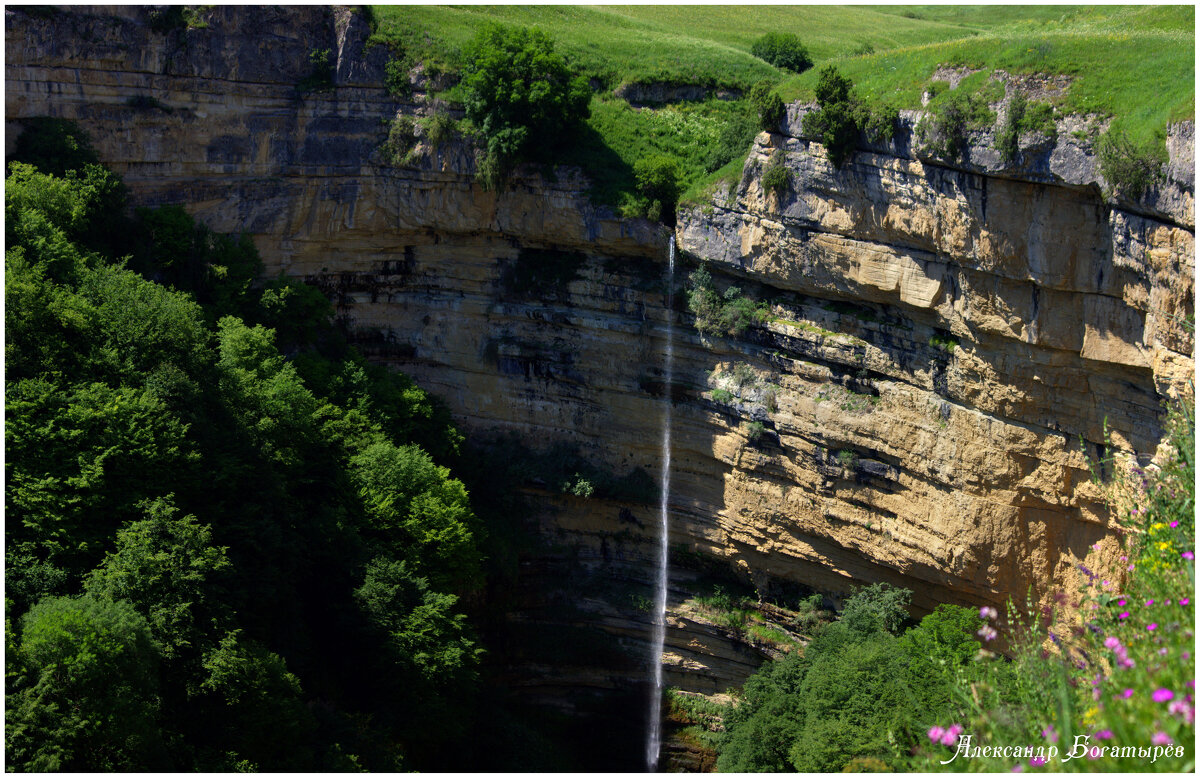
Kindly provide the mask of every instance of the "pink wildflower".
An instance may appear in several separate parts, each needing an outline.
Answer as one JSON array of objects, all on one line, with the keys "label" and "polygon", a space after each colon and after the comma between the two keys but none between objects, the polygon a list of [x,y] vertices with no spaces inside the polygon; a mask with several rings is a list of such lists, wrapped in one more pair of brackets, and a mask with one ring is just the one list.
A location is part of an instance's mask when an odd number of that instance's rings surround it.
[{"label": "pink wildflower", "polygon": [[1191,551],[1185,551],[1180,555],[1185,559],[1190,560],[1194,560],[1194,553]]},{"label": "pink wildflower", "polygon": [[1173,691],[1163,688],[1155,690],[1151,695],[1154,702],[1161,703],[1173,699],[1174,695]]},{"label": "pink wildflower", "polygon": [[1117,637],[1110,636],[1104,640],[1104,646],[1110,650],[1117,651],[1122,647],[1121,641]]},{"label": "pink wildflower", "polygon": [[1128,699],[1133,696],[1134,692],[1132,688],[1127,688],[1118,696],[1124,699]]},{"label": "pink wildflower", "polygon": [[977,631],[977,635],[985,641],[990,641],[996,638],[998,634],[996,630],[990,626],[986,625]]},{"label": "pink wildflower", "polygon": [[1152,623],[1146,626],[1147,631],[1153,632],[1157,627],[1157,623]]},{"label": "pink wildflower", "polygon": [[1035,756],[1030,758],[1029,762],[1030,766],[1039,767],[1046,764],[1047,760],[1044,758],[1039,756]]},{"label": "pink wildflower", "polygon": [[1059,737],[1055,729],[1052,725],[1042,729],[1041,736],[1053,743],[1057,743],[1059,738]]},{"label": "pink wildflower", "polygon": [[932,742],[937,743],[941,739],[945,732],[944,728],[935,725],[929,729],[927,735]]},{"label": "pink wildflower", "polygon": [[1118,618],[1121,619],[1125,619],[1129,617],[1129,613],[1130,612],[1126,611],[1119,614]]},{"label": "pink wildflower", "polygon": [[1157,731],[1152,738],[1152,744],[1156,746],[1162,746],[1170,744],[1174,741],[1163,731]]},{"label": "pink wildflower", "polygon": [[980,608],[979,613],[981,619],[989,620],[996,619],[998,615],[996,609],[990,606],[984,606]]},{"label": "pink wildflower", "polygon": [[950,746],[955,744],[958,740],[959,736],[963,730],[963,726],[956,724],[949,726],[945,732],[940,741],[943,745]]},{"label": "pink wildflower", "polygon": [[1183,606],[1187,606],[1190,602],[1190,598],[1183,598],[1179,600],[1179,605]]},{"label": "pink wildflower", "polygon": [[1118,605],[1122,607],[1124,607],[1127,603],[1126,599],[1122,598],[1122,599],[1118,600]]},{"label": "pink wildflower", "polygon": [[1096,732],[1093,737],[1099,741],[1110,739],[1113,737],[1113,733],[1110,729],[1107,729]]}]

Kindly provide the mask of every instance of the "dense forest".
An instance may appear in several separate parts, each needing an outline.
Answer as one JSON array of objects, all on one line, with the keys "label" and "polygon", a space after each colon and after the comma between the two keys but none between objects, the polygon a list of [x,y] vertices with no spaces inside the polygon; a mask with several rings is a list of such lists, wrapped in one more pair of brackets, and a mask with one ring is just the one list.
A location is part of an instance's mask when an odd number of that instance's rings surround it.
[{"label": "dense forest", "polygon": [[63,121],[33,121],[18,143],[6,183],[6,513],[7,758],[10,770],[390,770],[472,764],[466,736],[486,706],[475,696],[483,647],[465,605],[480,598],[488,571],[504,565],[502,528],[491,541],[463,486],[445,465],[470,466],[445,410],[403,375],[366,363],[332,327],[330,306],[318,290],[290,280],[256,283],[261,266],[250,240],[211,233],[177,207],[127,210],[121,180],[99,165],[83,133]]}]

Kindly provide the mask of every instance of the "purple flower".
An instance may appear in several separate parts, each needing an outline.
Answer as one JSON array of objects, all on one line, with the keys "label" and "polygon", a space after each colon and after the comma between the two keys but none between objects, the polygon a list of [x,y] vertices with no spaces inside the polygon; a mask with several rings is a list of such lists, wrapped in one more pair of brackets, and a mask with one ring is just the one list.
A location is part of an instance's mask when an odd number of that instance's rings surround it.
[{"label": "purple flower", "polygon": [[985,642],[990,641],[996,638],[998,634],[996,630],[990,626],[986,625],[977,631],[977,635],[985,641]]},{"label": "purple flower", "polygon": [[1106,729],[1097,732],[1094,734],[1094,738],[1099,741],[1110,739],[1114,736],[1111,730]]},{"label": "purple flower", "polygon": [[1119,614],[1118,618],[1121,619],[1125,619],[1129,617],[1129,613],[1130,612],[1126,611]]},{"label": "purple flower", "polygon": [[1135,661],[1131,659],[1126,655],[1122,655],[1119,659],[1119,665],[1124,668],[1129,669],[1135,667]]},{"label": "purple flower", "polygon": [[940,742],[944,745],[949,746],[954,745],[957,741],[959,736],[963,730],[963,726],[955,724],[947,728]]},{"label": "purple flower", "polygon": [[998,615],[996,609],[990,606],[985,606],[980,608],[979,615],[981,619],[989,620],[996,619]]},{"label": "purple flower", "polygon": [[1052,743],[1057,743],[1059,738],[1059,737],[1052,724],[1042,730],[1041,735]]},{"label": "purple flower", "polygon": [[1171,714],[1179,717],[1185,720],[1189,725],[1193,723],[1194,719],[1194,711],[1188,703],[1182,700],[1172,701],[1168,709]]},{"label": "purple flower", "polygon": [[1153,599],[1150,599],[1146,601],[1146,607],[1151,606],[1155,603]]},{"label": "purple flower", "polygon": [[1174,528],[1178,527],[1179,523],[1178,521],[1173,521],[1168,525],[1172,528]]},{"label": "purple flower", "polygon": [[1157,627],[1157,623],[1152,623],[1146,626],[1147,631],[1153,632]]},{"label": "purple flower", "polygon": [[1179,600],[1179,605],[1183,606],[1187,606],[1190,602],[1190,598],[1183,598]]},{"label": "purple flower", "polygon": [[1046,764],[1047,760],[1044,758],[1039,756],[1035,756],[1030,758],[1029,762],[1030,766],[1039,767]]},{"label": "purple flower", "polygon": [[1194,553],[1191,551],[1185,551],[1180,555],[1185,559],[1190,560],[1194,560]]},{"label": "purple flower", "polygon": [[932,742],[937,743],[942,738],[945,733],[945,729],[935,725],[929,729],[927,735]]},{"label": "purple flower", "polygon": [[1113,651],[1118,651],[1122,646],[1121,641],[1117,638],[1111,636],[1105,639],[1104,644],[1105,647]]},{"label": "purple flower", "polygon": [[1133,688],[1126,688],[1119,696],[1119,698],[1128,699],[1133,696],[1134,692]]},{"label": "purple flower", "polygon": [[1015,773],[1019,773],[1024,771],[1024,765],[1018,764],[1011,768],[1010,772]]},{"label": "purple flower", "polygon": [[1165,646],[1158,651],[1159,656],[1167,656],[1168,654],[1168,650]]},{"label": "purple flower", "polygon": [[1157,731],[1152,738],[1152,744],[1156,746],[1162,746],[1170,744],[1174,741],[1163,731]]},{"label": "purple flower", "polygon": [[1152,694],[1153,701],[1159,703],[1165,702],[1173,699],[1174,695],[1173,691],[1163,688],[1155,690]]},{"label": "purple flower", "polygon": [[1118,605],[1122,607],[1124,607],[1127,603],[1126,599],[1122,598],[1122,599],[1118,600]]}]

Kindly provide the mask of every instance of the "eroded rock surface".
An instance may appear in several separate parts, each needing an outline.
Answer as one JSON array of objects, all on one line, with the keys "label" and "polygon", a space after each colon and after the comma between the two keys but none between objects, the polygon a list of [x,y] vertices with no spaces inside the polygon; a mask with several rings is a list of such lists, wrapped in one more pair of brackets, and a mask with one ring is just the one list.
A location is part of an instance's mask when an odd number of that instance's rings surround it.
[{"label": "eroded rock surface", "polygon": [[[837,600],[861,583],[884,580],[913,589],[918,614],[944,602],[998,606],[1032,587],[1039,598],[1070,582],[1074,566],[1096,543],[1108,563],[1120,553],[1112,519],[1090,479],[1089,461],[1115,446],[1149,459],[1160,440],[1163,398],[1178,392],[1193,371],[1194,339],[1181,320],[1191,314],[1195,270],[1191,124],[1172,130],[1170,191],[1138,204],[1106,202],[1097,186],[1094,159],[1070,136],[1006,169],[981,145],[956,167],[914,153],[908,129],[889,146],[861,152],[840,172],[801,130],[803,106],[791,106],[782,132],[760,135],[739,185],[707,206],[681,212],[677,235],[683,255],[675,279],[667,278],[667,230],[643,221],[622,220],[587,202],[585,180],[564,168],[553,183],[525,170],[508,192],[485,192],[473,183],[473,156],[462,143],[426,150],[410,168],[383,164],[384,121],[421,107],[392,99],[382,87],[383,54],[364,46],[365,26],[345,10],[224,7],[207,12],[207,28],[155,31],[141,8],[74,8],[48,18],[6,10],[6,119],[10,144],[25,117],[48,115],[77,120],[90,134],[103,161],[123,176],[137,205],[180,203],[215,230],[251,234],[272,276],[282,271],[321,286],[337,303],[339,316],[372,358],[397,366],[448,402],[461,426],[476,438],[511,432],[532,449],[563,441],[615,474],[657,473],[665,402],[674,402],[670,545],[754,586],[765,596],[815,589]],[[524,559],[511,617],[516,625],[558,624],[606,637],[615,656],[514,656],[511,687],[571,709],[582,694],[629,693],[631,679],[646,677],[649,616],[639,611],[653,577],[656,500],[581,500],[535,484],[528,487],[545,549]],[[763,657],[679,611],[670,620],[671,683],[709,693],[738,683]],[[686,309],[685,276],[702,259],[722,286],[734,283],[770,305],[771,319],[735,338],[701,339]],[[300,94],[314,48],[334,52],[334,85],[328,92]],[[763,191],[760,167],[778,149],[794,178],[783,198]],[[732,399],[713,398],[720,374],[744,364],[756,378]],[[674,321],[675,369],[670,385],[661,372],[668,320]],[[698,578],[675,577],[671,602],[684,602]]]}]

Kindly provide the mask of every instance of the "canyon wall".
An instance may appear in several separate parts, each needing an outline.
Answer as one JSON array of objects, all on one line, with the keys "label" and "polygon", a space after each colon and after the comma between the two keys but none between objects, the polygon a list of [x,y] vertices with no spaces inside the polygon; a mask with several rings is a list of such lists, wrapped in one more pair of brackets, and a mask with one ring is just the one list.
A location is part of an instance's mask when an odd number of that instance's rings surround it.
[{"label": "canyon wall", "polygon": [[[1090,476],[1089,462],[1119,448],[1148,461],[1159,443],[1164,398],[1183,390],[1194,369],[1191,316],[1195,270],[1191,124],[1172,130],[1170,180],[1139,202],[1110,202],[1101,193],[1093,155],[1064,128],[1054,145],[1026,138],[1020,162],[1005,167],[982,136],[958,163],[929,158],[911,140],[912,116],[892,143],[860,152],[840,171],[801,129],[804,107],[794,105],[779,132],[760,134],[739,183],[678,216],[679,270],[667,277],[667,229],[590,205],[582,176],[560,168],[554,181],[521,170],[509,191],[487,193],[474,183],[472,152],[461,142],[425,149],[409,167],[389,166],[378,152],[391,117],[428,110],[421,101],[398,102],[382,88],[383,50],[365,48],[366,22],[345,9],[228,7],[207,12],[207,27],[154,30],[145,10],[114,6],[40,15],[6,10],[6,141],[9,151],[25,117],[72,118],[88,131],[103,161],[124,177],[136,205],[180,204],[217,231],[250,233],[270,273],[298,276],[327,290],[348,330],[372,358],[401,368],[447,402],[469,437],[539,450],[558,443],[619,477],[658,472],[664,403],[674,402],[670,535],[673,562],[667,684],[710,693],[739,682],[770,650],[738,640],[683,604],[716,570],[769,596],[816,590],[837,601],[860,583],[886,581],[911,588],[918,615],[943,602],[997,606],[1032,589],[1039,600],[1071,582],[1075,565],[1090,552],[1105,566],[1120,554],[1115,524]],[[598,659],[568,646],[552,659],[513,653],[510,686],[573,711],[591,694],[619,694],[644,673],[649,616],[642,607],[653,573],[656,495],[615,493],[582,500],[535,476],[525,485],[543,545],[524,559],[509,618],[515,625],[553,624],[611,638],[618,656]],[[701,337],[687,309],[686,276],[703,260],[721,290],[731,283],[768,306],[764,320],[735,337]],[[330,91],[301,94],[312,50],[331,49],[337,62]],[[776,151],[793,176],[787,193],[765,192],[760,170]],[[661,370],[668,320],[674,321],[675,371],[668,386]]]}]

